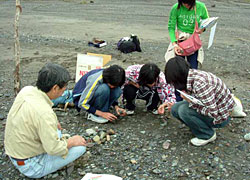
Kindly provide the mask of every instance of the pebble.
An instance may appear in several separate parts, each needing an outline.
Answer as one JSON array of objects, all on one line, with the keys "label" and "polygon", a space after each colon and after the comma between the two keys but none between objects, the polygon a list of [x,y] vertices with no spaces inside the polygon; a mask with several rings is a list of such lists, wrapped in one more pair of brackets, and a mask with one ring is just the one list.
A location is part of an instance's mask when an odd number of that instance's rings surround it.
[{"label": "pebble", "polygon": [[93,141],[98,143],[99,141],[100,143],[100,138],[97,134],[93,139]]},{"label": "pebble", "polygon": [[173,160],[172,164],[172,168],[173,167],[177,166],[178,162],[178,160]]},{"label": "pebble", "polygon": [[249,133],[245,135],[244,138],[246,141],[250,141],[250,133]]},{"label": "pebble", "polygon": [[107,132],[108,135],[114,135],[115,133],[116,132],[112,129],[109,129]]},{"label": "pebble", "polygon": [[168,140],[164,142],[162,146],[163,146],[163,148],[167,150],[168,148],[169,150],[170,144],[170,140]]},{"label": "pebble", "polygon": [[86,129],[86,134],[87,132],[88,136],[95,135],[97,134],[96,130],[92,129]]},{"label": "pebble", "polygon": [[54,173],[51,178],[53,179],[59,176],[59,174],[58,173]]},{"label": "pebble", "polygon": [[159,169],[157,168],[153,170],[153,173],[156,174],[160,174],[162,171]]},{"label": "pebble", "polygon": [[0,114],[0,120],[4,120],[5,119],[4,115]]},{"label": "pebble", "polygon": [[119,175],[123,175],[125,171],[123,170],[122,169],[119,173]]},{"label": "pebble", "polygon": [[101,139],[105,138],[107,134],[105,133],[107,132],[101,131],[100,134],[100,139]]},{"label": "pebble", "polygon": [[74,165],[70,165],[72,166],[67,167],[67,175],[70,175],[74,170]]}]

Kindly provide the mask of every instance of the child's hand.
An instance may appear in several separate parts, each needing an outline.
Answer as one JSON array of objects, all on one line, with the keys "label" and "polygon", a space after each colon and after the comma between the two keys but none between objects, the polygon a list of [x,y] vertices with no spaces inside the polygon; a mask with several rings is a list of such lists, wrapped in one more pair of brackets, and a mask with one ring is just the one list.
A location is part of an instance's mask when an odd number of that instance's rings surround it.
[{"label": "child's hand", "polygon": [[121,116],[125,116],[126,114],[126,110],[117,106],[115,108],[117,114]]},{"label": "child's hand", "polygon": [[167,106],[165,104],[161,104],[158,109],[158,114],[164,114],[165,110],[165,106]]}]

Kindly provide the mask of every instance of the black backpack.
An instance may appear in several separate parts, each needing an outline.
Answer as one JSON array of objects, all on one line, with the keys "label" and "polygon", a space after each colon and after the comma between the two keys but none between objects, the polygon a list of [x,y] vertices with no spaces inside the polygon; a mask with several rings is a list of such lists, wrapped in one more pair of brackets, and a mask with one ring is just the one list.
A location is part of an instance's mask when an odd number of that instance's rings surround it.
[{"label": "black backpack", "polygon": [[117,44],[117,46],[118,50],[119,50],[124,53],[130,53],[134,51],[142,52],[141,51],[139,38],[135,35],[131,34],[131,36],[129,37],[124,37],[119,40]]}]

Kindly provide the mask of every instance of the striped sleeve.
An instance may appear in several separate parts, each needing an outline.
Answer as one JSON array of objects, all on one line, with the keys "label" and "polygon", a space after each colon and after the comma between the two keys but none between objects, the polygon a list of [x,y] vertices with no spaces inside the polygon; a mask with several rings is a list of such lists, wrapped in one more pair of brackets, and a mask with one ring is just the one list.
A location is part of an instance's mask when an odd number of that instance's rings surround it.
[{"label": "striped sleeve", "polygon": [[[89,112],[93,114],[95,114],[96,110],[94,107],[90,106],[90,104],[89,103],[93,96],[95,91],[98,86],[99,83],[98,82],[103,78],[102,74],[97,73],[97,74],[92,75],[88,78],[86,83],[86,87],[82,93],[80,99],[78,106],[80,108]],[[95,76],[98,75],[97,77]]]}]

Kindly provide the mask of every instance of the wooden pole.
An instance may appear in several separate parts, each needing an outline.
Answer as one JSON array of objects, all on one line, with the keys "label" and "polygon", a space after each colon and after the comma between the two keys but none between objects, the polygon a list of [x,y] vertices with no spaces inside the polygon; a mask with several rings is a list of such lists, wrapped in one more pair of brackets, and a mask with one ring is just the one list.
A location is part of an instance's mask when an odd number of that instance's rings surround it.
[{"label": "wooden pole", "polygon": [[19,74],[20,66],[20,51],[19,34],[19,18],[20,14],[22,11],[22,9],[20,4],[20,0],[16,0],[16,11],[14,27],[15,31],[14,35],[15,43],[14,53],[15,55],[15,62],[14,79],[14,91],[16,96],[20,90],[20,83],[21,85],[20,78],[20,72]]}]

